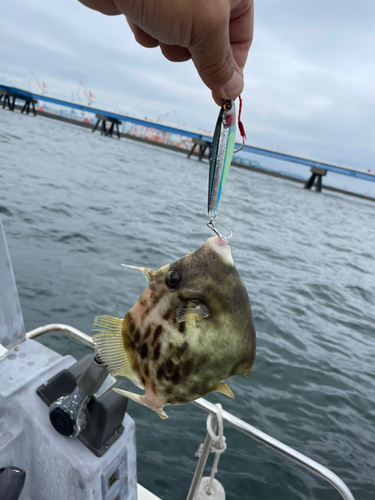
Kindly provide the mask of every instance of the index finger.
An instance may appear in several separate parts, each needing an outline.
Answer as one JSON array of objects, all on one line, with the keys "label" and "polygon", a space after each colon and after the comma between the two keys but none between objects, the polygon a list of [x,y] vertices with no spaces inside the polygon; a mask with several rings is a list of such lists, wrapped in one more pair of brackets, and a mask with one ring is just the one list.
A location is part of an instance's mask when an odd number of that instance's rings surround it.
[{"label": "index finger", "polygon": [[253,37],[254,13],[254,5],[253,0],[242,0],[238,5],[234,7],[231,13],[229,28],[229,37],[234,59],[241,70],[244,68],[247,59],[248,53],[252,43]]}]

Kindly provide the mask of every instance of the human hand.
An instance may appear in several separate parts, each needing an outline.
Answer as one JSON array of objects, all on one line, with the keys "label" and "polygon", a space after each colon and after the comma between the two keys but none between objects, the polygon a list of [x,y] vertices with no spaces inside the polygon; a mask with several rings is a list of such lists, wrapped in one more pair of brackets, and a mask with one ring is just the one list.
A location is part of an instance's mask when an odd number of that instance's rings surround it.
[{"label": "human hand", "polygon": [[164,56],[170,61],[177,62],[192,60],[202,80],[210,89],[215,102],[221,106],[222,99],[235,99],[243,90],[243,70],[253,37],[253,0],[80,0],[84,5],[108,15],[124,14],[137,42],[143,46],[151,48],[159,46]]}]

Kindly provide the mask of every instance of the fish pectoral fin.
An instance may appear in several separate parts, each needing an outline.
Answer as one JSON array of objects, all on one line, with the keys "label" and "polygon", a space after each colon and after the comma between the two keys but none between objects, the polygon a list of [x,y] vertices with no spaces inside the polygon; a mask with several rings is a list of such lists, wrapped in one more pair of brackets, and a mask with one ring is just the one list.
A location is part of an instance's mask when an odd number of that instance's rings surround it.
[{"label": "fish pectoral fin", "polygon": [[187,322],[190,319],[194,319],[201,320],[210,316],[209,311],[207,306],[200,302],[200,303],[196,305],[192,305],[185,307],[178,308],[176,311],[176,319],[177,323]]},{"label": "fish pectoral fin", "polygon": [[123,319],[107,316],[98,316],[94,318],[93,326],[96,327],[91,331],[98,331],[98,334],[93,335],[94,348],[100,359],[104,362],[112,376],[124,376],[130,380],[138,387],[143,389],[136,375],[133,371],[124,346],[122,333]]},{"label": "fish pectoral fin", "polygon": [[148,283],[155,277],[156,273],[154,270],[142,267],[133,266],[129,265],[121,264],[122,266],[137,270],[142,273],[145,277]]},{"label": "fish pectoral fin", "polygon": [[[114,388],[113,391],[138,403],[144,406],[148,407],[148,406],[143,400],[144,395],[141,395],[137,394],[124,390],[116,388]],[[166,413],[165,413],[163,409],[156,410],[156,412],[162,419],[168,419],[168,417]]]},{"label": "fish pectoral fin", "polygon": [[223,382],[221,382],[215,390],[214,392],[219,392],[233,399],[235,398],[235,395],[227,384]]}]

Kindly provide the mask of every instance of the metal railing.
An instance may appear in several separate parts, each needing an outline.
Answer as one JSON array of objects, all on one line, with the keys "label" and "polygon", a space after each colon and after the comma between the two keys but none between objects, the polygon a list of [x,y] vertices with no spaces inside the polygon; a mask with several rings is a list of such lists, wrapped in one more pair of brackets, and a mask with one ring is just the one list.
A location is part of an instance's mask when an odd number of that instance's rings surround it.
[{"label": "metal railing", "polygon": [[[353,495],[344,482],[334,473],[324,466],[306,456],[256,428],[227,411],[223,410],[222,415],[224,421],[237,430],[251,438],[274,450],[280,454],[330,483],[340,494],[346,500],[355,500]],[[26,339],[33,339],[48,332],[59,331],[65,333],[69,336],[93,348],[93,342],[91,337],[84,333],[68,325],[60,324],[50,324],[35,329],[26,333]],[[203,398],[200,398],[192,403],[207,412],[217,415],[216,406]],[[198,480],[195,474],[193,479],[198,486],[204,470],[200,470]],[[195,492],[190,488],[188,499],[194,500]]]},{"label": "metal railing", "polygon": [[[300,465],[309,471],[324,479],[334,486],[345,500],[354,500],[354,496],[344,482],[334,473],[326,467],[288,446],[228,412],[223,409],[222,414],[223,420],[231,426],[251,438],[278,452],[290,460]],[[216,406],[203,398],[201,398],[193,402],[193,403],[202,409],[216,415],[217,413]]]},{"label": "metal railing", "polygon": [[33,339],[44,334],[49,333],[55,331],[59,331],[65,333],[70,337],[75,339],[93,348],[93,342],[92,337],[86,334],[75,328],[68,325],[62,324],[49,324],[44,326],[37,328],[26,333],[26,339]]}]

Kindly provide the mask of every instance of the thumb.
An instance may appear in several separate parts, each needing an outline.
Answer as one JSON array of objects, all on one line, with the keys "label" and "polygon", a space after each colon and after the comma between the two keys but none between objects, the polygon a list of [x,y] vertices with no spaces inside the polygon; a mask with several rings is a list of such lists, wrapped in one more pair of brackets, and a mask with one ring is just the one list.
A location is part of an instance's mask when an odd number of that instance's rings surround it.
[{"label": "thumb", "polygon": [[243,92],[244,82],[242,72],[238,72],[237,70],[232,73],[232,75],[230,78],[227,83],[226,83],[218,89],[209,87],[212,91],[212,96],[215,101],[220,107],[223,99],[228,100],[234,100]]},{"label": "thumb", "polygon": [[229,35],[229,12],[221,17],[217,15],[212,20],[210,26],[204,26],[199,31],[199,36],[192,39],[192,43],[189,47],[193,62],[202,80],[212,92],[215,101],[220,104],[222,99],[235,100],[241,93],[244,85],[242,71],[238,66],[234,58],[230,44]]}]

